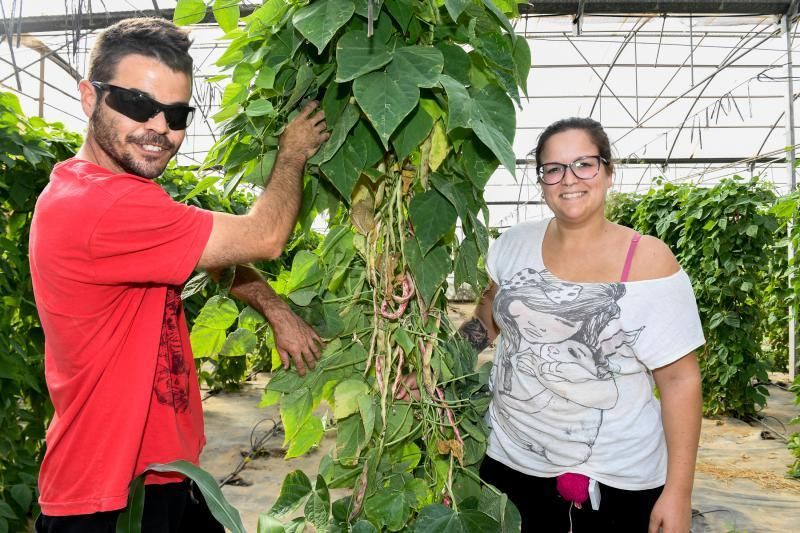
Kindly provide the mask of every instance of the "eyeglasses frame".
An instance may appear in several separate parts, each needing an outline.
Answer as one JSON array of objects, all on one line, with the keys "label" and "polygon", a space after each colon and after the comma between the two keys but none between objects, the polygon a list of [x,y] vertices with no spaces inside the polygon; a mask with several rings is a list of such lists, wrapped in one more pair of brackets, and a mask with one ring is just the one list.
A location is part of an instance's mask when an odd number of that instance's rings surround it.
[{"label": "eyeglasses frame", "polygon": [[[598,163],[598,168],[596,173],[590,177],[586,178],[583,178],[577,175],[573,166],[578,161],[589,158],[594,158],[598,160],[598,162],[608,165],[610,161],[599,155],[590,155],[588,156],[582,156],[567,164],[556,162],[546,162],[536,167],[537,181],[543,185],[547,185],[551,186],[560,184],[566,176],[567,167],[572,172],[576,179],[587,181],[595,178],[600,173],[600,166]],[[554,183],[550,183],[543,181],[541,173],[544,165],[557,164],[562,167],[562,174],[560,179]]]}]

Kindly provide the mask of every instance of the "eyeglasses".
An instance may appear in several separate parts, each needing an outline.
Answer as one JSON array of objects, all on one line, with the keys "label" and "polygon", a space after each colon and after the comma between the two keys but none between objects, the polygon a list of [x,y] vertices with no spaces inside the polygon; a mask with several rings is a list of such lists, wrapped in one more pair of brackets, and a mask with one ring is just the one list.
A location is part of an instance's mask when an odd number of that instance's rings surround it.
[{"label": "eyeglasses", "polygon": [[554,162],[544,163],[536,168],[538,180],[542,183],[548,185],[555,185],[561,182],[566,174],[566,169],[569,167],[576,178],[583,180],[589,180],[597,176],[600,170],[601,163],[609,164],[607,160],[600,156],[584,156],[574,160],[570,165]]},{"label": "eyeglasses", "polygon": [[92,85],[99,91],[107,91],[106,104],[113,110],[135,121],[143,123],[163,111],[168,125],[171,130],[185,130],[193,119],[195,108],[184,104],[163,104],[153,99],[140,91],[119,87],[108,83],[92,81]]}]

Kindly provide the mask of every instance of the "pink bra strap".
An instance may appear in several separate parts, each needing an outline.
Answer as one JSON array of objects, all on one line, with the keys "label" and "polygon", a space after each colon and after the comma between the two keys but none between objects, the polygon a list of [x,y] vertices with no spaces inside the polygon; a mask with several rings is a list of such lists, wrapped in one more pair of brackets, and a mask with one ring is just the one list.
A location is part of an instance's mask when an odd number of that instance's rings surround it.
[{"label": "pink bra strap", "polygon": [[641,234],[637,233],[633,236],[630,244],[621,277],[621,282],[626,282],[628,279],[630,269],[637,245],[641,238]]}]

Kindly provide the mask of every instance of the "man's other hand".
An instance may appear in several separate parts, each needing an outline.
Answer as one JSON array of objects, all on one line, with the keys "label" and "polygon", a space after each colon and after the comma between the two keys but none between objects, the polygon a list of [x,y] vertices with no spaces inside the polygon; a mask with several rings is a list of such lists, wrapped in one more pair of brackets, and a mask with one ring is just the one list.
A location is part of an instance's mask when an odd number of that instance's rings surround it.
[{"label": "man's other hand", "polygon": [[273,309],[269,317],[269,322],[275,336],[275,343],[284,369],[288,369],[290,365],[290,360],[294,362],[295,367],[300,375],[304,376],[307,368],[312,370],[320,358],[323,345],[323,341],[311,327],[287,307],[279,309]]}]

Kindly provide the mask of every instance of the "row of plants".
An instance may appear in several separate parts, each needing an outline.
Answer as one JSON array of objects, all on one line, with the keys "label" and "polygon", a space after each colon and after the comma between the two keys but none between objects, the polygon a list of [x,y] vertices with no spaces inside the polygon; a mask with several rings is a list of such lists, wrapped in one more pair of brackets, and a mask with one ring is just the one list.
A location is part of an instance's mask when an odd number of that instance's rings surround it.
[{"label": "row of plants", "polygon": [[[767,370],[787,371],[788,357],[789,307],[797,310],[800,299],[800,284],[796,258],[790,262],[787,251],[790,244],[797,251],[800,238],[797,215],[800,210],[800,192],[779,198],[772,187],[756,178],[747,180],[736,177],[709,188],[685,184],[665,184],[644,194],[613,194],[608,204],[607,215],[611,219],[662,239],[672,248],[682,266],[691,276],[708,342],[699,355],[703,379],[704,409],[707,414],[755,415],[766,403]],[[790,435],[789,448],[796,459],[788,474],[800,478],[800,434]],[[800,404],[800,380],[796,380],[791,388]],[[791,423],[800,423],[799,417]]]},{"label": "row of plants", "polygon": [[[779,234],[787,235],[786,245],[791,245],[795,251],[795,255],[791,260],[787,260],[787,267],[783,278],[788,282],[783,286],[788,287],[788,293],[778,304],[784,304],[784,308],[793,305],[795,321],[800,321],[800,274],[800,260],[797,256],[797,252],[800,248],[800,196],[800,191],[796,191],[780,201],[776,207],[776,211],[782,222],[782,226],[779,230]],[[789,439],[788,447],[794,458],[794,462],[790,467],[788,474],[792,477],[800,479],[800,432],[794,432]],[[795,404],[800,406],[800,375],[797,375],[789,390],[795,394]],[[800,414],[789,422],[794,425],[800,424]],[[800,326],[794,338],[800,341]]]},{"label": "row of plants", "polygon": [[37,117],[27,118],[23,113],[17,97],[9,93],[0,93],[0,300],[2,307],[0,314],[0,533],[26,530],[29,518],[36,508],[36,489],[39,466],[43,454],[45,430],[52,415],[52,409],[44,379],[43,359],[44,339],[34,302],[28,259],[28,238],[33,209],[38,195],[47,183],[53,165],[73,155],[79,146],[80,136],[67,132],[61,124],[49,124]]},{"label": "row of plants", "polygon": [[[519,531],[519,515],[504,495],[480,481],[476,469],[485,452],[488,367],[477,372],[475,354],[458,339],[446,316],[445,279],[453,271],[456,283],[481,287],[487,278],[479,260],[488,249],[487,211],[482,188],[499,163],[514,169],[515,100],[519,104],[531,63],[527,41],[516,36],[507,16],[517,15],[515,2],[491,0],[368,0],[266,1],[248,17],[238,20],[238,6],[214,12],[230,43],[216,64],[229,72],[217,120],[223,123],[220,140],[210,152],[207,165],[224,169],[224,177],[215,185],[231,192],[243,184],[262,184],[275,159],[279,136],[298,106],[308,99],[320,100],[332,136],[308,165],[299,230],[302,234],[319,215],[327,221],[328,232],[317,248],[298,251],[272,284],[327,341],[320,363],[304,377],[278,368],[266,388],[261,405],[279,404],[288,458],[305,454],[321,441],[324,431],[336,427],[336,449],[322,460],[316,480],[297,470],[287,477],[276,505],[261,517],[259,531],[302,531],[307,524],[325,531],[440,531],[451,528],[467,531]],[[227,296],[211,299],[201,311],[191,333],[197,352],[259,339],[244,331],[252,316],[237,310]],[[176,9],[176,23],[189,23],[206,11],[204,2],[180,1]],[[421,400],[399,401],[394,398],[410,373],[421,383]],[[324,421],[312,413],[323,399],[333,408],[333,419]],[[332,488],[349,488],[347,497],[331,502]],[[288,520],[301,507],[304,516]],[[460,219],[463,237],[454,231]]]},{"label": "row of plants", "polygon": [[705,408],[708,414],[752,415],[765,404],[767,392],[760,384],[767,381],[767,370],[786,370],[789,305],[797,302],[797,287],[789,287],[789,278],[787,225],[796,212],[797,195],[779,199],[772,186],[756,178],[748,180],[734,177],[712,187],[665,183],[645,194],[613,194],[606,209],[609,218],[662,239],[671,247],[682,266],[691,276],[708,342],[701,355]]}]

